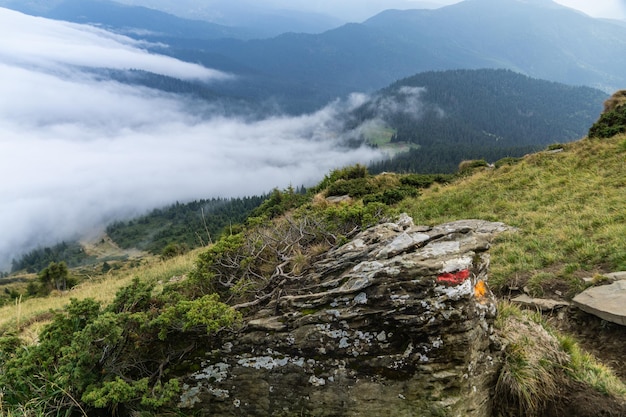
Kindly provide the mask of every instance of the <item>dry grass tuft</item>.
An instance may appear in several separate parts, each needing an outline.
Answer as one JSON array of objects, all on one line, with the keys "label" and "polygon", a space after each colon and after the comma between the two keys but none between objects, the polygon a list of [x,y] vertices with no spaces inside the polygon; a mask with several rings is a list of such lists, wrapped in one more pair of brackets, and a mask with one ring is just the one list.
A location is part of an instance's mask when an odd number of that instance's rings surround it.
[{"label": "dry grass tuft", "polygon": [[[540,416],[547,406],[551,402],[559,395],[559,388],[564,385],[564,374],[561,369],[569,360],[569,356],[561,348],[557,339],[553,336],[541,325],[522,312],[509,312],[505,317],[501,317],[498,322],[499,333],[504,345],[505,358],[503,366],[496,385],[496,397],[500,402],[499,406],[507,410],[514,410],[518,415],[531,416]],[[511,310],[516,307],[507,306],[502,308]]]},{"label": "dry grass tuft", "polygon": [[626,387],[609,368],[602,364],[590,354],[581,349],[573,338],[556,334],[548,326],[540,314],[520,310],[517,306],[504,302],[499,304],[499,311],[495,325],[504,349],[504,363],[496,385],[497,406],[502,415],[529,416],[542,416],[552,405],[563,401],[564,390],[573,385],[572,380],[581,383],[593,390],[601,396],[609,396],[620,401],[626,400]]}]

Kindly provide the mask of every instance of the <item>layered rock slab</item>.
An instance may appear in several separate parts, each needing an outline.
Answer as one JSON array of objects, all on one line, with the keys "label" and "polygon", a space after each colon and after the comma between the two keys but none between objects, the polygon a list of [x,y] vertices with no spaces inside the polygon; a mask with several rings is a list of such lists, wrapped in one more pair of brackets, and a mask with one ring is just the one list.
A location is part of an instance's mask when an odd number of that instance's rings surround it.
[{"label": "layered rock slab", "polygon": [[576,296],[572,301],[575,306],[586,312],[594,315],[604,320],[626,326],[626,272],[619,272],[606,275],[609,279],[614,280],[611,284],[588,288]]},{"label": "layered rock slab", "polygon": [[194,365],[200,369],[186,378],[179,406],[214,416],[423,416],[443,414],[453,416],[486,416],[491,414],[490,393],[498,368],[491,344],[492,324],[496,311],[495,301],[487,286],[489,241],[497,234],[507,229],[505,225],[477,220],[465,220],[432,227],[416,226],[405,214],[398,222],[378,225],[363,232],[346,244],[329,252],[303,277],[287,286],[273,299],[249,314],[242,329],[232,333],[222,333],[207,346],[207,356]]}]

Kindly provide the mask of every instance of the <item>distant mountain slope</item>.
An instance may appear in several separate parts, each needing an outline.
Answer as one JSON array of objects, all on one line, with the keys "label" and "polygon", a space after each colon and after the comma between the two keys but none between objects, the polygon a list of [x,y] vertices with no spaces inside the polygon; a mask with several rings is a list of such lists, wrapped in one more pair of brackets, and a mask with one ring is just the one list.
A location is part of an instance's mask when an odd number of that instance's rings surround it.
[{"label": "distant mountain slope", "polygon": [[[177,202],[166,207],[156,208],[148,213],[127,221],[116,221],[106,226],[106,236],[97,238],[103,240],[98,244],[83,242],[62,242],[51,247],[39,247],[21,255],[18,259],[13,259],[11,272],[23,271],[32,272],[39,272],[51,262],[65,262],[70,267],[93,264],[116,258],[127,258],[129,253],[143,251],[159,254],[170,244],[178,250],[185,250],[207,244],[213,239],[217,239],[226,227],[232,228],[244,221],[251,212],[266,200],[268,195],[229,199],[214,198],[198,200],[182,204]],[[108,247],[104,255],[97,252],[96,247],[101,250]],[[118,249],[111,252],[111,248]]]},{"label": "distant mountain slope", "polygon": [[591,18],[583,14],[548,0],[523,1],[519,0],[468,0],[435,11],[389,11],[381,13],[365,22],[366,26],[398,34],[398,40],[405,37],[423,41],[431,39],[439,46],[438,50],[467,54],[478,59],[492,62],[492,66],[508,68],[529,74],[534,77],[574,84],[588,85],[608,91],[615,90],[625,84],[626,56],[626,40],[624,26],[615,22]]},{"label": "distant mountain slope", "polygon": [[399,81],[378,92],[373,99],[355,110],[348,126],[353,128],[376,118],[394,132],[390,143],[409,143],[420,147],[389,161],[377,164],[373,171],[454,172],[462,160],[484,158],[491,162],[506,156],[519,156],[554,143],[570,142],[586,135],[588,128],[599,117],[603,102],[608,96],[602,91],[586,87],[574,87],[558,83],[535,79],[507,70],[457,70],[421,73]]},{"label": "distant mountain slope", "polygon": [[319,33],[339,26],[346,21],[320,12],[292,10],[279,3],[261,2],[257,0],[214,0],[208,1],[186,0],[113,0],[119,3],[130,5],[139,5],[189,19],[198,19],[232,27],[241,27],[250,28],[263,37],[277,36],[282,33],[291,32]]},{"label": "distant mountain slope", "polygon": [[586,85],[611,92],[626,85],[626,26],[606,20],[595,19],[547,0],[528,2],[513,0],[467,0],[454,5],[433,10],[386,11],[360,24],[349,24],[318,35],[286,34],[272,39],[244,41],[209,41],[194,46],[217,57],[221,56],[285,81],[296,81],[336,96],[355,91],[372,91],[398,79],[422,71],[467,68],[507,68],[534,77],[576,85]]},{"label": "distant mountain slope", "polygon": [[626,24],[605,19],[595,19],[549,0],[468,0],[438,9],[404,10],[387,10],[359,24],[351,23],[320,34],[287,33],[270,39],[243,40],[254,35],[245,30],[184,19],[146,8],[128,6],[105,0],[68,0],[19,2],[15,0],[0,0],[0,4],[40,15],[79,22],[89,22],[108,27],[131,36],[169,45],[158,52],[235,74],[238,81],[214,86],[216,94],[272,100],[289,113],[308,112],[324,105],[330,100],[357,91],[371,92],[397,80],[419,72],[454,69],[505,68],[534,77],[574,85],[587,85],[610,93],[626,86]]}]

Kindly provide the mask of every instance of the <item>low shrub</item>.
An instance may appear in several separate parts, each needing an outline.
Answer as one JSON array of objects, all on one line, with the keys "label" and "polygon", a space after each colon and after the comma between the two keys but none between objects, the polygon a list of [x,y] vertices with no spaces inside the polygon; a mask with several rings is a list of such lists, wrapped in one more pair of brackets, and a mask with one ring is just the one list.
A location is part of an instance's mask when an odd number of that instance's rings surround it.
[{"label": "low shrub", "polygon": [[202,335],[211,334],[237,322],[241,316],[230,307],[220,301],[217,294],[187,301],[177,297],[151,295],[155,286],[137,279],[119,291],[115,300],[105,310],[93,299],[72,300],[65,310],[55,315],[52,321],[40,334],[39,343],[22,348],[19,340],[9,334],[0,338],[0,380],[2,408],[16,411],[36,398],[44,415],[94,415],[97,409],[106,409],[108,415],[121,413],[130,415],[134,409],[153,410],[165,406],[172,406],[179,390],[177,378],[166,378],[168,368],[184,357],[187,347],[180,344],[180,333]]},{"label": "low shrub", "polygon": [[621,133],[626,133],[626,105],[622,104],[601,114],[599,120],[593,124],[588,133],[589,138],[609,138]]},{"label": "low shrub", "polygon": [[482,168],[490,166],[487,161],[483,159],[479,159],[477,160],[465,160],[460,163],[458,169],[459,174],[463,174],[462,175],[470,173],[477,168]]}]

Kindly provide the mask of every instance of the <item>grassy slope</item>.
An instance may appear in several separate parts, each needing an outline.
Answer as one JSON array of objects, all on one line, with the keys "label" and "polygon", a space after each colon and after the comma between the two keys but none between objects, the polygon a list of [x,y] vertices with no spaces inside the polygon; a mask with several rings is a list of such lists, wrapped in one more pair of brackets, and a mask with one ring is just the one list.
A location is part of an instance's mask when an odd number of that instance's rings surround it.
[{"label": "grassy slope", "polygon": [[579,277],[615,270],[626,270],[626,159],[626,135],[619,135],[610,139],[596,140],[585,139],[565,145],[563,152],[553,153],[548,151],[530,155],[515,165],[482,171],[450,185],[428,189],[420,197],[402,202],[401,209],[413,216],[416,223],[433,224],[464,218],[477,218],[503,222],[518,228],[520,232],[501,236],[492,247],[491,284],[497,290],[505,291],[509,288],[527,285],[537,296],[557,289],[570,295],[583,289]]}]

